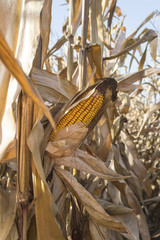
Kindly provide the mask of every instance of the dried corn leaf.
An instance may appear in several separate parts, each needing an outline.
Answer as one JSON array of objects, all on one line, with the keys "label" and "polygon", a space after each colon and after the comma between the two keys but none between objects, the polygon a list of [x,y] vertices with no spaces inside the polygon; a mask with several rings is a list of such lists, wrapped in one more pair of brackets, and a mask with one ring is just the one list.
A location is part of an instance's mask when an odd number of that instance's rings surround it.
[{"label": "dried corn leaf", "polygon": [[38,240],[51,239],[56,240],[58,239],[63,240],[64,238],[57,224],[53,215],[52,208],[52,196],[48,189],[47,185],[45,184],[44,183],[40,177],[37,171],[33,169],[33,181],[34,197],[37,199],[35,203],[35,209],[36,223]]},{"label": "dried corn leaf", "polygon": [[75,196],[81,201],[89,214],[95,221],[103,226],[104,226],[115,231],[122,232],[127,232],[127,230],[124,225],[120,222],[118,222],[109,216],[104,210],[92,196],[90,193],[83,188],[81,184],[79,184],[73,176],[68,172],[57,167],[55,169],[58,175],[66,182],[68,187],[69,187],[70,191],[72,191]]},{"label": "dried corn leaf", "polygon": [[149,42],[156,38],[157,38],[157,33],[153,30],[150,29],[146,31],[143,36],[130,46],[126,48],[125,48],[118,53],[110,56],[108,57],[103,58],[103,60],[109,60],[120,57],[121,56],[124,54],[128,53],[131,50],[135,49],[137,47],[141,44],[145,42]]},{"label": "dried corn leaf", "polygon": [[78,0],[75,1],[75,3],[73,0],[72,5],[73,5],[74,2],[74,5],[75,6],[70,6],[73,8],[73,12],[71,11],[69,12],[73,14],[73,16],[71,16],[71,20],[70,29],[71,27],[70,31],[71,32],[69,33],[74,35],[76,32],[81,22],[82,12],[82,1]]},{"label": "dried corn leaf", "polygon": [[149,21],[153,18],[157,11],[154,11],[150,14],[149,15],[140,25],[127,39],[129,39],[133,38],[140,29],[142,26],[143,26]]},{"label": "dried corn leaf", "polygon": [[156,61],[157,54],[158,42],[158,38],[156,38],[150,42],[150,53],[152,58],[155,63]]},{"label": "dried corn leaf", "polygon": [[128,206],[132,208],[135,212],[137,217],[139,228],[140,233],[143,240],[150,240],[150,236],[148,227],[145,216],[143,212],[142,208],[136,196],[129,186],[127,184],[118,182],[113,182],[113,183],[125,197],[127,201]]},{"label": "dried corn leaf", "polygon": [[[37,1],[32,1],[24,0],[20,2],[16,0],[12,0],[6,1],[2,0],[0,3],[1,14],[0,15],[0,20],[3,26],[0,31],[5,38],[11,49],[16,57],[21,63],[22,67],[26,74],[29,74],[32,64],[38,42],[38,38],[40,31],[39,24],[39,20],[40,12],[42,8],[44,1],[41,0]],[[19,84],[13,79],[9,82],[10,74],[6,68],[1,64],[0,68],[1,80],[1,88],[2,92],[0,92],[1,100],[5,103],[7,98],[7,105],[5,109],[5,104],[1,107],[1,111],[0,118],[3,118],[3,121],[1,128],[0,138],[3,137],[3,140],[1,144],[0,154],[0,158],[2,157],[6,148],[10,142],[14,139],[15,133],[14,118],[12,113],[11,104],[13,103],[20,91]],[[1,51],[1,56],[5,53]],[[7,57],[5,56],[6,60],[7,60],[9,56]],[[34,18],[29,17],[34,15]],[[7,89],[8,89],[8,95],[7,94]],[[8,87],[8,83],[9,85],[9,90]]]},{"label": "dried corn leaf", "polygon": [[1,189],[0,190],[0,225],[0,236],[1,240],[6,240],[9,233],[11,229],[14,222],[15,217],[16,213],[16,192],[14,191],[9,191]]},{"label": "dried corn leaf", "polygon": [[115,11],[117,16],[121,16],[122,15],[121,8],[117,6],[116,5]]},{"label": "dried corn leaf", "polygon": [[76,92],[76,87],[68,81],[66,80],[64,80],[62,84],[61,81],[58,80],[58,76],[55,74],[53,74],[43,70],[35,68],[33,68],[31,74],[31,78],[36,82],[37,86],[38,89],[42,97],[46,100],[53,103],[56,103],[57,101],[61,102],[65,102],[73,96]]},{"label": "dried corn leaf", "polygon": [[49,58],[51,55],[61,48],[64,44],[65,43],[67,42],[67,38],[64,36],[63,36],[59,39],[58,40],[54,46],[50,49],[46,55],[45,59]]},{"label": "dried corn leaf", "polygon": [[156,103],[158,104],[153,105],[146,113],[144,116],[143,122],[139,131],[137,135],[137,137],[139,137],[147,121],[151,116],[154,112],[160,109],[160,103]]},{"label": "dried corn leaf", "polygon": [[114,14],[117,2],[116,0],[112,0],[109,11],[108,25],[108,29],[110,30],[112,22],[112,21]]},{"label": "dried corn leaf", "polygon": [[1,163],[3,163],[11,161],[15,161],[16,159],[16,139],[14,139],[9,145],[5,152],[5,153],[2,159]]},{"label": "dried corn leaf", "polygon": [[139,229],[142,239],[143,240],[150,240],[150,236],[148,227],[147,223],[146,218],[143,212],[140,204],[138,200],[130,188],[126,185],[125,194],[125,195],[127,198],[128,203],[130,207],[134,209],[137,216],[138,223],[139,225]]},{"label": "dried corn leaf", "polygon": [[108,232],[107,228],[103,227],[104,226],[99,225],[95,222],[92,220],[89,221],[89,226],[90,234],[92,238],[92,240],[99,240],[97,239],[109,240]]},{"label": "dried corn leaf", "polygon": [[135,73],[128,74],[119,78],[118,80],[117,78],[118,84],[118,90],[124,92],[127,86],[127,90],[129,85],[139,80],[140,80],[145,77],[148,77],[154,74],[158,74],[160,71],[160,69],[156,68],[149,68],[145,69]]},{"label": "dried corn leaf", "polygon": [[32,161],[32,172],[33,180],[34,198],[37,199],[35,203],[35,214],[36,218],[37,234],[39,240],[45,239],[45,238],[49,239],[51,238],[56,240],[57,239],[64,239],[60,230],[55,220],[52,210],[52,196],[47,185],[45,178],[44,171],[42,167],[41,155],[40,151],[44,133],[42,125],[38,122],[33,128],[28,138],[28,145],[33,157]]},{"label": "dried corn leaf", "polygon": [[72,155],[68,157],[66,157],[54,158],[54,163],[57,165],[63,165],[72,168],[74,168],[83,172],[89,173],[95,175],[93,176],[98,176],[98,177],[106,180],[113,181],[120,179],[125,179],[126,177],[119,174],[118,174],[110,169],[107,168],[103,162],[99,159],[92,156],[91,156],[83,151],[78,149],[76,149]]},{"label": "dried corn leaf", "polygon": [[43,66],[44,61],[48,47],[50,31],[51,18],[51,14],[52,0],[45,0],[43,8],[41,14],[41,30],[42,46],[42,53],[41,66]]},{"label": "dried corn leaf", "polygon": [[95,1],[95,0],[91,2],[90,9],[90,33],[91,43],[95,44],[99,44],[101,47],[102,50],[103,40],[104,39],[103,32],[103,21],[102,10],[102,6],[103,2],[101,1]]},{"label": "dried corn leaf", "polygon": [[138,240],[139,238],[139,229],[137,220],[136,215],[133,209],[122,206],[123,205],[113,204],[112,203],[102,200],[100,200],[98,201],[108,214],[117,219],[118,219],[124,223],[128,228],[132,234],[133,238],[133,239]]},{"label": "dried corn leaf", "polygon": [[101,58],[102,60],[101,53],[101,46],[97,44],[95,45],[93,45],[87,48],[87,56],[92,69],[93,69],[95,65],[96,69],[95,78],[99,79],[102,78],[102,63]]},{"label": "dried corn leaf", "polygon": [[138,158],[137,156],[137,152],[135,147],[132,141],[130,136],[126,133],[125,132],[121,132],[121,136],[126,146],[126,152],[128,156],[128,158],[130,165],[137,177],[138,177],[139,181],[144,188],[148,196],[151,196],[151,192],[152,192],[151,188],[151,184],[149,180],[150,179],[146,179],[147,173],[146,169],[142,163]]},{"label": "dried corn leaf", "polygon": [[24,73],[20,67],[17,63],[15,58],[14,58],[13,54],[9,48],[3,36],[1,34],[0,37],[0,57],[2,61],[6,66],[8,69],[18,81],[21,85],[23,89],[33,100],[40,108],[42,108],[46,116],[47,116],[51,123],[54,129],[55,125],[54,122],[48,109],[43,102],[40,97],[29,78],[26,77]]},{"label": "dried corn leaf", "polygon": [[[145,50],[140,60],[138,69],[139,71],[142,70],[145,62],[147,53],[148,44],[147,42],[145,49]],[[156,37],[156,39],[157,39],[157,38]],[[154,41],[154,40],[153,39],[153,41]]]},{"label": "dried corn leaf", "polygon": [[128,94],[124,93],[120,93],[119,96],[121,103],[119,109],[122,115],[123,114],[127,114],[129,112],[130,104],[130,99]]},{"label": "dried corn leaf", "polygon": [[6,108],[4,114],[1,124],[0,129],[0,162],[3,157],[6,149],[12,140],[14,139],[15,135],[15,129],[16,129],[14,117],[12,108],[10,107],[8,108]]}]

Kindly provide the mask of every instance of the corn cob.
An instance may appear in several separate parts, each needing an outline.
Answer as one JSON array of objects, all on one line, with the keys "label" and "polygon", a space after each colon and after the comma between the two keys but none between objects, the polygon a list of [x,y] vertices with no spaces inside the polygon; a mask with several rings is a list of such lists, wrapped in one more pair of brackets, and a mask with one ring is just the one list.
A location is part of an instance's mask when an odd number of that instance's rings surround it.
[{"label": "corn cob", "polygon": [[[63,116],[58,123],[57,126],[56,130],[53,132],[52,133],[49,139],[50,140],[51,140],[55,137],[57,133],[65,127],[75,124],[76,122],[80,122],[84,124],[87,128],[102,107],[105,99],[105,95],[107,88],[111,90],[113,91],[113,89],[111,89],[109,88],[113,88],[113,86],[108,86],[108,81],[104,82],[96,88],[95,87],[95,91],[87,98],[83,100],[83,99],[87,94],[90,91],[86,91],[81,97],[82,97],[82,100],[74,107]],[[116,87],[114,85],[114,87],[114,91]],[[113,98],[113,93],[112,96]]]}]

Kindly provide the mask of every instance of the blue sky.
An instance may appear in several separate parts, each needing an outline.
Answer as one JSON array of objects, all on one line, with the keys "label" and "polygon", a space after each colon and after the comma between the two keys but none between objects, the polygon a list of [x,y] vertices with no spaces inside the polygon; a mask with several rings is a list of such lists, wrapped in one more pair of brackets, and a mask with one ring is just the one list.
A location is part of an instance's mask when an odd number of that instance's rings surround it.
[{"label": "blue sky", "polygon": [[[123,14],[126,15],[125,21],[124,22],[125,27],[126,25],[127,32],[127,36],[133,32],[141,23],[152,11],[156,10],[160,11],[160,0],[118,0],[116,5],[120,7]],[[64,23],[68,14],[68,5],[67,5],[65,0],[53,0],[52,17],[53,15],[52,35],[53,39],[57,40],[57,38],[62,36],[62,26]],[[151,28],[153,28],[153,26],[150,22],[146,27]],[[153,19],[151,23],[154,23]],[[158,26],[157,24],[159,23],[156,23],[157,27]],[[157,30],[160,30],[160,26],[159,29]]]}]

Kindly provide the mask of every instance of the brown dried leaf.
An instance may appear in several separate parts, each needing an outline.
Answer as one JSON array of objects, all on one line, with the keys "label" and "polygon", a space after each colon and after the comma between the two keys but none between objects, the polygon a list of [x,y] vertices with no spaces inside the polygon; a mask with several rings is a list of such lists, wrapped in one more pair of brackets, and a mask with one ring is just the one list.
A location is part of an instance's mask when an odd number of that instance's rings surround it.
[{"label": "brown dried leaf", "polygon": [[89,220],[89,226],[90,234],[92,238],[92,240],[99,240],[97,239],[109,240],[108,232],[107,228],[103,227],[104,226],[99,225],[95,222],[93,220]]},{"label": "brown dried leaf", "polygon": [[158,42],[158,38],[156,38],[150,42],[150,53],[152,58],[155,63],[156,61],[157,54]]},{"label": "brown dried leaf", "polygon": [[146,179],[147,174],[147,170],[146,169],[142,163],[138,158],[137,156],[137,152],[135,147],[130,136],[126,133],[125,132],[121,132],[121,136],[126,147],[126,154],[127,152],[129,162],[131,167],[138,178],[141,184],[144,188],[144,189],[149,197],[150,197],[152,192],[151,188],[151,184],[149,180],[150,179]]},{"label": "brown dried leaf", "polygon": [[108,25],[109,30],[111,27],[112,21],[116,6],[117,1],[116,0],[112,0],[109,11]]},{"label": "brown dried leaf", "polygon": [[43,182],[35,168],[33,168],[33,173],[32,171],[33,177],[33,184],[34,194],[34,198],[37,199],[35,203],[35,209],[36,223],[38,239],[40,240],[49,239],[57,240],[57,239],[61,240],[65,240],[55,220],[52,210],[52,195],[49,190],[46,184]]},{"label": "brown dried leaf", "polygon": [[48,47],[50,31],[51,18],[51,14],[52,0],[45,0],[41,14],[41,30],[42,46],[42,54],[41,65],[42,67],[45,59],[45,58]]},{"label": "brown dried leaf", "polygon": [[[39,24],[39,18],[41,9],[43,5],[43,1],[29,2],[28,0],[24,0],[20,2],[13,0],[8,1],[2,0],[0,3],[1,14],[0,15],[0,22],[2,23],[1,32],[7,42],[13,53],[21,64],[26,74],[29,74],[38,43],[38,37],[40,33]],[[15,126],[11,105],[19,94],[21,88],[15,79],[11,79],[9,84],[10,74],[8,70],[7,70],[2,63],[0,66],[1,83],[0,92],[0,100],[5,104],[1,105],[0,124],[2,119],[3,118],[3,122],[1,127],[0,138],[3,137],[1,144],[0,152],[1,154],[0,159],[3,155],[4,151],[10,142],[14,139],[15,135]],[[7,106],[5,106],[6,99],[7,97]],[[34,15],[34,18],[29,17]],[[5,57],[6,61],[8,57]],[[8,95],[6,94],[8,89]],[[5,108],[5,113],[4,112]]]},{"label": "brown dried leaf", "polygon": [[[146,59],[147,50],[148,46],[148,44],[147,42],[145,49],[145,50],[140,60],[138,69],[139,71],[142,70]],[[156,37],[156,39],[157,39],[157,38]],[[154,40],[153,39],[153,41],[154,41]]]},{"label": "brown dried leaf", "polygon": [[35,88],[29,78],[26,77],[24,73],[20,67],[17,63],[16,59],[14,58],[13,54],[5,40],[3,36],[0,33],[0,57],[2,61],[8,69],[17,80],[19,82],[23,89],[32,99],[43,111],[44,113],[47,117],[52,125],[53,128],[55,128],[55,125],[51,115],[47,107],[46,106],[43,102]]},{"label": "brown dried leaf", "polygon": [[160,71],[160,69],[154,68],[148,68],[146,69],[145,69],[135,73],[128,74],[119,78],[118,80],[117,78],[118,83],[118,87],[119,91],[125,92],[126,87],[128,88],[129,85],[137,81],[142,79],[142,78],[151,76],[153,74],[158,74]]},{"label": "brown dried leaf", "polygon": [[76,32],[81,22],[82,16],[82,1],[78,0],[76,0],[74,4],[73,15],[71,18],[71,28],[73,29],[70,29],[70,34],[73,34],[73,36]]},{"label": "brown dried leaf", "polygon": [[119,174],[118,174],[110,169],[107,168],[103,162],[99,159],[94,157],[79,149],[76,149],[72,154],[70,157],[66,157],[54,158],[54,163],[57,165],[63,165],[72,168],[74,168],[83,172],[89,173],[99,177],[100,178],[105,179],[110,181],[114,181],[120,179],[125,179],[126,177]]},{"label": "brown dried leaf", "polygon": [[62,45],[65,45],[63,44],[67,42],[67,39],[64,35],[59,39],[58,40],[54,46],[49,50],[45,57],[45,60],[48,58],[54,53],[62,47]]},{"label": "brown dried leaf", "polygon": [[97,44],[95,45],[93,45],[88,48],[87,49],[87,56],[92,69],[93,69],[95,65],[96,69],[95,77],[98,79],[102,78],[102,63],[101,59],[102,61],[101,52],[101,46]]},{"label": "brown dried leaf", "polygon": [[14,191],[9,191],[1,189],[0,190],[0,225],[0,236],[1,240],[6,240],[7,237],[11,229],[15,219],[16,215],[16,192]]},{"label": "brown dried leaf", "polygon": [[[103,16],[104,12],[103,12],[105,7],[107,3],[103,3],[103,1],[92,1],[90,5],[89,20],[90,18],[90,40],[91,44],[99,44],[101,47],[102,49],[103,45],[104,34],[103,31]],[[102,63],[102,58],[101,61]]]},{"label": "brown dried leaf", "polygon": [[150,18],[154,18],[153,17],[156,13],[158,11],[154,11],[150,14],[149,15],[140,25],[127,39],[130,39],[134,37],[141,27],[145,25],[145,24],[152,19]]},{"label": "brown dried leaf", "polygon": [[130,99],[128,94],[126,93],[120,93],[119,96],[121,103],[119,109],[122,115],[123,114],[127,114],[129,110],[130,106]]},{"label": "brown dried leaf", "polygon": [[145,113],[144,117],[143,122],[139,131],[137,135],[137,137],[139,137],[143,129],[146,122],[154,112],[160,109],[160,103],[158,103],[154,105]]},{"label": "brown dried leaf", "polygon": [[[113,183],[126,198],[126,200],[130,208],[131,207],[135,212],[137,217],[140,233],[143,240],[150,240],[150,236],[148,227],[146,219],[141,206],[137,198],[131,189],[127,184],[118,182],[113,182]],[[136,231],[136,235],[138,234]],[[132,227],[132,225],[129,226]]]},{"label": "brown dried leaf", "polygon": [[75,86],[67,80],[66,79],[62,81],[61,82],[61,78],[59,82],[59,77],[55,74],[39,69],[35,68],[33,68],[31,72],[31,78],[36,82],[37,86],[38,89],[42,97],[46,100],[53,103],[60,102],[65,102],[69,99],[75,94],[77,90]]},{"label": "brown dried leaf", "polygon": [[133,235],[133,239],[138,240],[139,238],[139,231],[137,219],[135,213],[133,209],[122,206],[123,205],[113,204],[112,203],[102,200],[100,200],[98,201],[108,214],[117,219],[118,219],[124,223],[128,228],[132,234]]},{"label": "brown dried leaf", "polygon": [[[42,240],[46,238],[49,239],[51,238],[56,240],[59,239],[64,239],[60,230],[55,220],[52,210],[52,195],[50,192],[45,179],[44,171],[42,165],[41,155],[40,151],[41,147],[41,144],[43,140],[44,132],[43,128],[40,122],[39,122],[37,123],[36,123],[31,132],[27,140],[28,146],[32,154],[32,173],[33,181],[34,199],[37,199],[35,203],[35,209],[36,223],[38,239]],[[38,116],[37,121],[39,120],[40,116]],[[47,221],[47,225],[46,227],[46,223]]]},{"label": "brown dried leaf", "polygon": [[115,11],[117,16],[121,16],[122,15],[121,8],[117,6],[116,5]]},{"label": "brown dried leaf", "polygon": [[95,221],[103,226],[107,227],[109,229],[120,232],[127,232],[127,230],[124,225],[120,222],[118,222],[109,216],[104,210],[92,196],[86,189],[82,187],[82,185],[78,183],[74,177],[68,172],[58,167],[55,167],[55,169],[57,173],[67,184],[67,185],[71,191],[83,204],[89,214]]},{"label": "brown dried leaf", "polygon": [[16,139],[14,139],[9,145],[5,152],[5,153],[1,161],[1,163],[3,163],[11,161],[16,161]]},{"label": "brown dried leaf", "polygon": [[[137,40],[130,46],[125,48],[118,53],[110,56],[108,57],[103,58],[103,60],[109,60],[120,57],[121,56],[124,54],[125,54],[139,46],[141,44],[145,42],[149,42],[156,38],[157,38],[157,33],[153,30],[149,29],[151,30],[147,30],[141,38]],[[126,41],[128,41],[127,39]]]},{"label": "brown dried leaf", "polygon": [[146,218],[142,210],[141,206],[136,197],[130,188],[126,185],[125,191],[125,195],[127,198],[128,203],[130,207],[134,209],[137,216],[139,227],[140,232],[142,239],[143,240],[150,240],[150,236],[148,227],[147,223]]}]

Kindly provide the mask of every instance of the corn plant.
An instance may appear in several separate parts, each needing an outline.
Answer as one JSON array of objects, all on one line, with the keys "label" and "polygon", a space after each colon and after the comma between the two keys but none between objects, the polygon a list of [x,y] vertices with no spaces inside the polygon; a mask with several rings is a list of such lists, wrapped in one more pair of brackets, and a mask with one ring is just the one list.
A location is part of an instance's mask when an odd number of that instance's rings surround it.
[{"label": "corn plant", "polygon": [[[0,16],[1,23],[0,30],[0,73],[1,77],[0,84],[0,206],[0,240],[13,239],[36,240],[53,239],[57,240],[64,239],[85,239],[89,240],[108,239],[158,240],[160,236],[159,201],[160,187],[159,172],[160,140],[159,131],[160,127],[159,120],[159,87],[160,83],[159,78],[160,71],[159,64],[159,48],[158,31],[147,28],[149,22],[155,20],[154,27],[159,16],[159,11],[154,11],[148,16],[131,35],[126,37],[126,30],[124,22],[124,17],[116,0],[77,0],[63,1],[68,7],[68,18],[62,27],[63,35],[56,42],[50,41],[53,46],[49,49],[49,37],[52,30],[52,0],[20,1],[12,0],[8,1],[0,0],[0,7],[1,11]],[[134,62],[135,73],[131,71]]]}]

